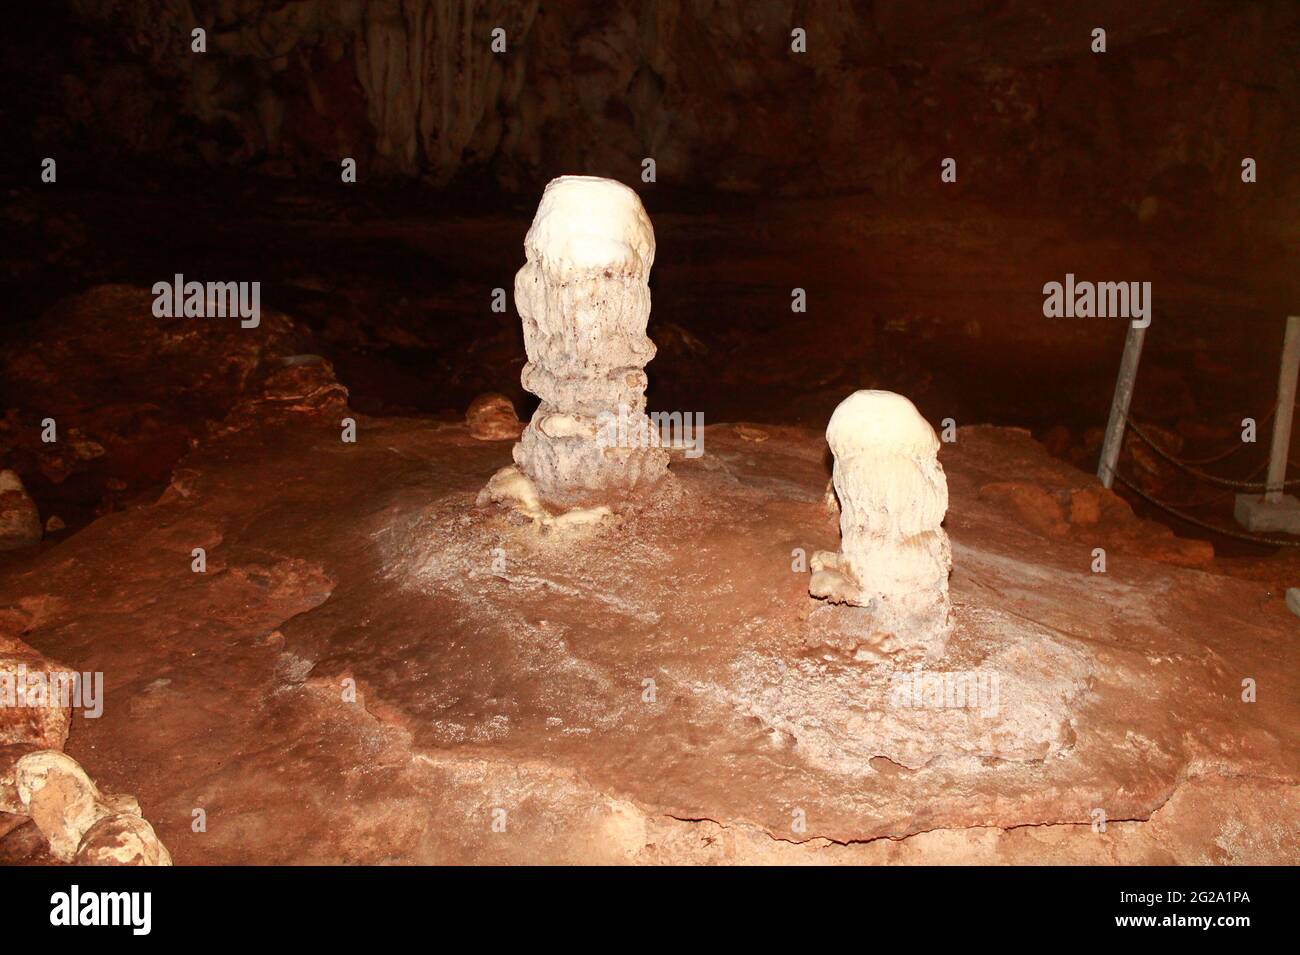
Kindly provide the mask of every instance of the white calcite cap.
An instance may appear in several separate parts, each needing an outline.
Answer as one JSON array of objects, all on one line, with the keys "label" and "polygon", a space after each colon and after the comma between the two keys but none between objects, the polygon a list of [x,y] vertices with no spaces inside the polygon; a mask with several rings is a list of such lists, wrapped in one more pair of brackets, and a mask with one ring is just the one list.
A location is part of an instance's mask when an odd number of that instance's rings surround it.
[{"label": "white calcite cap", "polygon": [[622,183],[604,178],[584,176],[563,176],[548,183],[525,241],[525,249],[529,259],[538,261],[551,274],[564,274],[602,269],[646,275],[652,266],[655,252],[655,239],[651,223],[636,192]]},{"label": "white calcite cap", "polygon": [[940,443],[933,429],[906,397],[892,392],[877,390],[859,390],[840,402],[831,416],[826,433],[828,443],[837,460],[847,460],[864,451],[889,453],[924,458],[936,456]]}]

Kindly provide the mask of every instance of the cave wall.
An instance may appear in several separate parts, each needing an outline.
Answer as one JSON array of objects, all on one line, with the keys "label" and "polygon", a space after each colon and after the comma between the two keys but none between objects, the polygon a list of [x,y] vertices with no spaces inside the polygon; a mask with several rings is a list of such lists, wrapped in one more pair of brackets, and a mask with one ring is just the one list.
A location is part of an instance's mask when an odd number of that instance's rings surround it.
[{"label": "cave wall", "polygon": [[[906,197],[936,179],[941,157],[959,157],[959,188],[998,198],[1111,204],[1135,212],[1151,195],[1175,203],[1206,190],[1229,204],[1271,206],[1300,194],[1288,158],[1299,144],[1292,118],[1299,98],[1300,4],[1174,0],[1045,3],[1028,0],[754,0],[613,0],[544,4],[537,0],[69,0],[69,13],[88,36],[60,66],[61,122],[44,123],[43,134],[80,137],[94,148],[179,157],[210,165],[250,165],[281,174],[336,165],[340,155],[357,156],[364,175],[420,176],[439,186],[468,173],[487,174],[508,189],[531,188],[560,172],[582,171],[634,179],[645,156],[656,158],[659,182],[753,193],[826,194],[847,191]],[[1234,188],[1246,155],[1256,157],[1269,195]],[[1108,29],[1108,53],[1089,52],[1090,31],[1100,25]],[[190,53],[190,29],[208,29],[209,52]],[[790,52],[790,29],[808,30],[808,53]],[[507,53],[491,52],[490,33],[506,29]]]}]

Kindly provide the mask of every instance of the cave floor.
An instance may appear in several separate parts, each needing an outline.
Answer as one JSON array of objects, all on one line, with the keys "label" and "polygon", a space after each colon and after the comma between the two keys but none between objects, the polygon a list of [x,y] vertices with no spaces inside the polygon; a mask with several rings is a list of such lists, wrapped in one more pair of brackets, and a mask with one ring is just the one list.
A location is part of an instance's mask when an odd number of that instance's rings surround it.
[{"label": "cave floor", "polygon": [[[510,456],[510,443],[474,441],[463,426],[419,417],[359,418],[357,443],[340,442],[337,410],[291,410],[274,416],[237,415],[181,461],[159,502],[107,515],[0,579],[0,623],[64,666],[106,674],[103,717],[76,716],[67,749],[107,791],[133,792],[177,863],[1297,863],[1295,830],[1300,804],[1300,705],[1293,616],[1265,585],[1208,571],[1195,546],[1128,514],[1124,505],[1016,429],[964,427],[940,455],[950,480],[955,632],[934,671],[998,673],[997,704],[974,709],[891,704],[892,674],[912,661],[883,658],[845,636],[834,610],[809,599],[795,550],[835,549],[838,530],[823,501],[829,467],[819,433],[775,424],[711,425],[701,459],[674,456],[671,482],[618,520],[568,536],[544,535],[508,511],[474,506],[476,493]],[[44,861],[30,825],[0,839],[0,861]],[[1093,547],[1108,550],[1107,573],[1092,573]],[[206,573],[191,572],[193,548],[206,549]],[[1243,680],[1254,681],[1256,702],[1243,701]]]}]

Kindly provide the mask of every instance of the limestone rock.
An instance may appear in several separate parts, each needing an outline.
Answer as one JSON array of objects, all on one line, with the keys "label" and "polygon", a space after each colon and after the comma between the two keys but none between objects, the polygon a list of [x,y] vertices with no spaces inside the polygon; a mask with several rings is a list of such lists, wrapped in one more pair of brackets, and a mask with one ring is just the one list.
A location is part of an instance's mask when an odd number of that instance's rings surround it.
[{"label": "limestone rock", "polygon": [[15,774],[18,793],[24,809],[48,842],[51,854],[59,861],[96,864],[171,865],[171,859],[147,822],[140,818],[140,806],[132,796],[102,794],[80,765],[64,753],[46,750],[29,753],[17,761]]},{"label": "limestone rock", "polygon": [[[0,746],[21,743],[34,744],[44,748],[62,749],[69,731],[70,711],[56,700],[50,701],[44,689],[56,682],[51,676],[69,672],[59,664],[48,659],[20,640],[0,633]],[[42,690],[39,697],[34,694],[37,686]]]},{"label": "limestone rock", "polygon": [[303,415],[327,421],[333,426],[347,413],[349,392],[336,378],[333,365],[321,356],[312,354],[299,354],[276,359],[260,372],[255,385],[250,385],[248,393],[221,423],[217,430],[225,431],[251,427],[263,422],[284,420]]},{"label": "limestone rock", "polygon": [[85,833],[107,813],[99,790],[76,761],[61,752],[47,750],[29,754],[18,761],[16,771],[17,790],[25,811],[48,841],[52,855],[61,861],[72,861]]},{"label": "limestone rock", "polygon": [[571,508],[557,515],[550,512],[542,501],[533,482],[515,466],[507,466],[497,471],[477,497],[476,505],[480,507],[493,503],[507,505],[517,513],[529,519],[536,529],[549,531],[572,529],[597,524],[614,514],[607,505]]},{"label": "limestone rock", "polygon": [[118,812],[101,818],[85,833],[77,852],[75,861],[79,865],[166,866],[173,864],[170,855],[158,838],[151,825],[138,815],[125,812]]},{"label": "limestone rock", "polygon": [[[1009,512],[1028,526],[1048,536],[1063,537],[1069,533],[1069,525],[1066,521],[1061,503],[1042,486],[1024,482],[991,482],[980,489],[980,497],[1006,507]],[[1096,523],[1100,514],[1098,503],[1084,495],[1077,495],[1072,501],[1072,516],[1077,512],[1076,524]]]},{"label": "limestone rock", "polygon": [[0,550],[12,550],[30,546],[39,542],[42,537],[42,524],[35,504],[27,493],[18,475],[11,470],[2,470],[0,474]]},{"label": "limestone rock", "polygon": [[472,401],[466,412],[466,423],[469,427],[471,436],[479,440],[489,441],[514,440],[518,438],[522,429],[522,425],[517,416],[512,402],[503,394],[493,392],[480,395]]},{"label": "limestone rock", "polygon": [[[153,314],[154,296],[149,288],[115,284],[97,286],[58,301],[29,330],[38,347],[15,348],[0,356],[0,406],[9,409],[0,428],[0,455],[23,464],[21,470],[38,502],[50,507],[33,478],[35,471],[57,486],[78,480],[83,488],[77,507],[59,501],[59,516],[75,530],[94,514],[120,506],[120,497],[108,482],[129,475],[131,488],[147,498],[149,485],[161,490],[173,466],[209,428],[251,397],[259,397],[265,379],[281,368],[280,359],[308,351],[312,334],[285,314],[263,305],[257,328],[243,328],[238,318],[193,317],[159,318]],[[46,419],[53,419],[57,440],[43,441]],[[217,280],[232,276],[194,275],[194,279]],[[320,401],[322,394],[302,400]]]},{"label": "limestone rock", "polygon": [[[170,857],[141,815],[139,803],[130,795],[103,795],[78,763],[61,751],[69,733],[71,711],[55,677],[70,678],[72,673],[15,638],[0,634],[0,814],[29,817],[48,843],[49,852],[57,861],[72,862],[74,858],[87,864],[170,864]],[[95,837],[83,846],[83,839],[94,829]]]},{"label": "limestone rock", "polygon": [[[96,409],[127,404],[171,404],[210,418],[219,418],[231,408],[262,365],[272,359],[303,352],[308,335],[285,314],[263,306],[258,328],[243,328],[238,318],[156,317],[153,313],[154,296],[149,289],[122,285],[102,285],[60,301],[39,319],[33,334],[45,345],[16,352],[3,359],[3,387],[7,398],[17,404],[40,409],[59,420],[77,418],[93,420]],[[193,276],[205,280],[226,276]]]}]

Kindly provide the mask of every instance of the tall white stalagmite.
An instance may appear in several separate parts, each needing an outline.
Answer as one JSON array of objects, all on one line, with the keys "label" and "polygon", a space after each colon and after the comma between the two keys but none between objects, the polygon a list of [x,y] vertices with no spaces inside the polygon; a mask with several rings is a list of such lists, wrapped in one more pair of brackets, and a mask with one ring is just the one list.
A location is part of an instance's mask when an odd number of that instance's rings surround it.
[{"label": "tall white stalagmite", "polygon": [[[613,180],[568,175],[549,182],[525,241],[526,261],[514,280],[516,303],[521,316],[528,361],[521,374],[522,385],[542,401],[512,454],[518,466],[534,483],[543,498],[563,503],[600,497],[601,491],[625,491],[652,484],[665,475],[668,453],[642,439],[650,430],[645,410],[646,364],[655,356],[655,346],[646,334],[651,302],[648,279],[656,248],[652,226],[635,191]],[[616,431],[627,440],[610,440]]]},{"label": "tall white stalagmite", "polygon": [[905,397],[890,392],[862,390],[847,397],[834,411],[825,434],[834,456],[833,482],[840,505],[841,553],[819,552],[813,556],[810,594],[834,602],[872,608],[872,629],[905,639],[914,634],[924,643],[948,629],[950,608],[948,582],[951,565],[951,545],[941,525],[948,506],[947,480],[937,458],[939,442],[932,428]]}]

